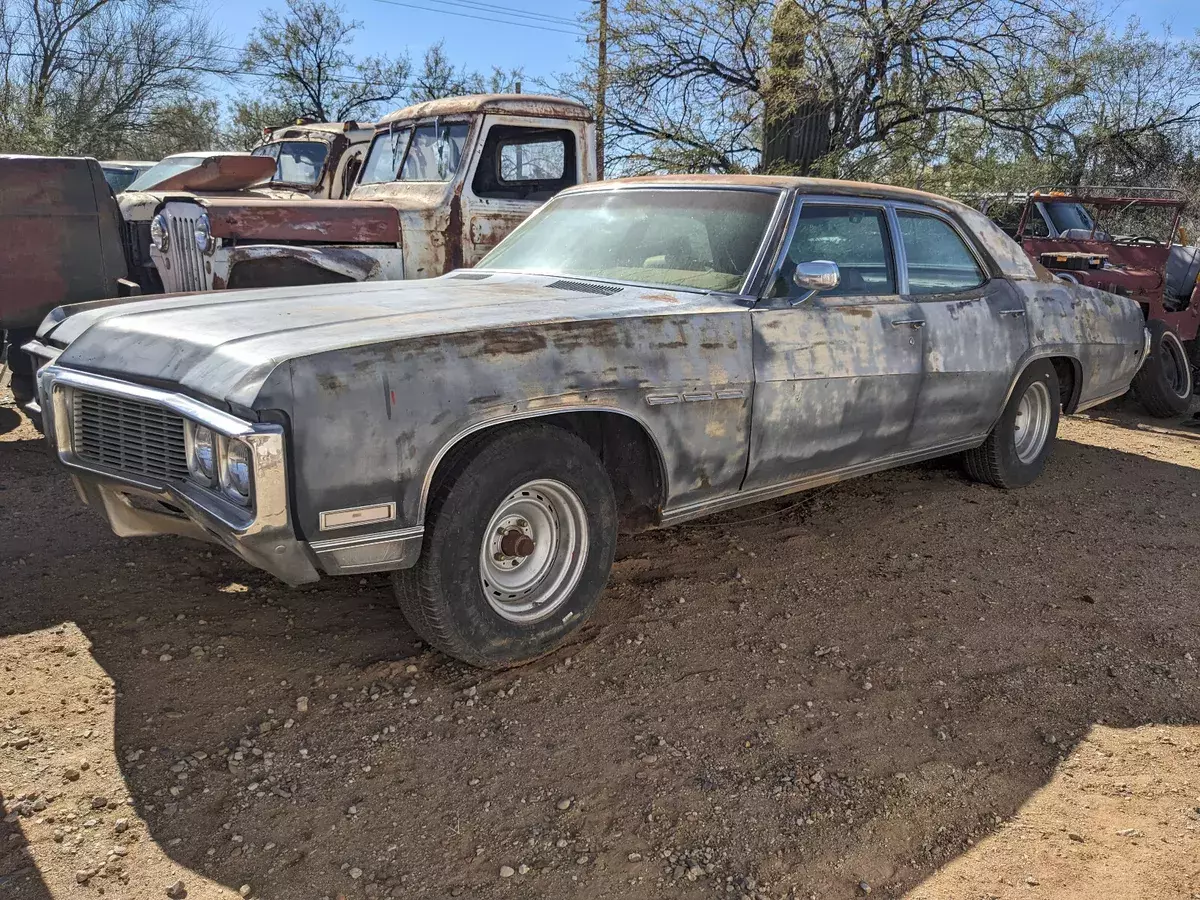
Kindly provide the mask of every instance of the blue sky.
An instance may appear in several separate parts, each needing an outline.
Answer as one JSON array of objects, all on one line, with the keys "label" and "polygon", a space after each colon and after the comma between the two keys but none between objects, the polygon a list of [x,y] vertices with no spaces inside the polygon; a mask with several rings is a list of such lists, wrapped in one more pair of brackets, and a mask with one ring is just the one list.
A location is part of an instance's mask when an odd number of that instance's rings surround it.
[{"label": "blue sky", "polygon": [[[350,17],[365,23],[354,44],[355,53],[365,54],[406,52],[417,61],[427,46],[442,39],[451,59],[487,73],[495,65],[507,68],[523,67],[529,91],[534,89],[533,80],[539,76],[548,78],[571,67],[573,59],[588,51],[581,41],[567,24],[525,18],[529,28],[487,19],[516,19],[520,17],[495,11],[502,8],[515,12],[570,20],[589,9],[589,0],[342,0]],[[1200,29],[1200,0],[1115,0],[1113,18],[1116,22],[1136,14],[1152,32],[1168,24],[1178,36],[1189,35]],[[284,0],[214,0],[213,19],[226,34],[226,44],[241,46],[264,8],[283,9]],[[245,88],[253,91],[253,81],[247,78]]]}]

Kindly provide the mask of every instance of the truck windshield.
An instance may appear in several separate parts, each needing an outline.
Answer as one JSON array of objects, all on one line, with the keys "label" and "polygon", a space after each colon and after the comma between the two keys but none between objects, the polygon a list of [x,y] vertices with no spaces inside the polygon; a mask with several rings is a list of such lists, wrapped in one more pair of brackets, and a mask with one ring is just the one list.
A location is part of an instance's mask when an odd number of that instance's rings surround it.
[{"label": "truck windshield", "polygon": [[374,138],[360,180],[361,185],[400,181],[447,182],[454,177],[460,165],[469,128],[468,123],[429,123],[412,128],[407,127],[381,132]]},{"label": "truck windshield", "polygon": [[780,193],[774,191],[693,188],[688,187],[591,191],[560,196],[496,247],[478,267],[553,275],[568,275],[706,291],[738,292],[747,275],[766,233]]},{"label": "truck windshield", "polygon": [[1070,230],[1082,230],[1090,232],[1095,226],[1094,221],[1085,208],[1081,204],[1073,202],[1047,202],[1044,206],[1056,230],[1060,233]]},{"label": "truck windshield", "polygon": [[251,155],[272,157],[277,161],[276,170],[271,181],[292,184],[315,185],[320,179],[328,152],[328,147],[324,142],[314,141],[284,141],[264,145],[253,150]]}]

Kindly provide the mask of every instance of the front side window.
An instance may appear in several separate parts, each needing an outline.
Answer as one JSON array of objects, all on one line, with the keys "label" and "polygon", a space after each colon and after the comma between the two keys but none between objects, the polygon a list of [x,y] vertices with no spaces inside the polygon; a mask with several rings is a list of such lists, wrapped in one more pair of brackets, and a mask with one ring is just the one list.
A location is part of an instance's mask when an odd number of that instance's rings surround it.
[{"label": "front side window", "polygon": [[324,142],[312,141],[284,141],[265,145],[252,151],[252,155],[261,156],[268,156],[275,159],[277,163],[275,172],[271,181],[292,184],[315,185],[320,179],[328,152],[328,147]]},{"label": "front side window", "polygon": [[737,292],[742,286],[763,241],[780,193],[771,191],[663,188],[579,192],[559,197],[502,242],[480,263],[479,267],[677,287],[690,290]]},{"label": "front side window", "polygon": [[937,217],[898,210],[899,225],[905,250],[910,295],[923,295],[964,291],[980,286],[987,279],[963,240],[949,224]]},{"label": "front side window", "polygon": [[805,295],[809,292],[795,285],[792,279],[796,266],[804,262],[828,261],[838,264],[841,281],[836,289],[822,292],[822,296],[875,296],[895,294],[897,290],[894,267],[884,210],[879,208],[829,205],[804,203],[773,295],[780,297],[796,297]]}]

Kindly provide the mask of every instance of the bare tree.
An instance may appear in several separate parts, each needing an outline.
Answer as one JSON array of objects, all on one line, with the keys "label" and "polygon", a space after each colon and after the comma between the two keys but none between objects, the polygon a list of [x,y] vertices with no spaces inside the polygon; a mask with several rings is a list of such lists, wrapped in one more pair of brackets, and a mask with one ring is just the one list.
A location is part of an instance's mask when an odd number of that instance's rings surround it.
[{"label": "bare tree", "polygon": [[372,56],[356,59],[351,52],[354,34],[363,27],[361,22],[345,18],[343,7],[321,0],[287,0],[287,12],[282,14],[269,10],[263,12],[259,26],[254,30],[243,54],[244,67],[253,74],[270,78],[273,100],[296,111],[298,115],[309,116],[319,121],[338,121],[352,119],[371,119],[386,105],[402,94],[408,83],[411,65],[407,57]]},{"label": "bare tree", "polygon": [[514,91],[521,81],[522,73],[521,69],[505,70],[495,66],[488,75],[453,64],[445,52],[444,43],[440,41],[427,48],[422,61],[421,69],[414,77],[407,99],[413,103],[457,95],[477,93],[504,93]]},{"label": "bare tree", "polygon": [[168,109],[180,109],[201,91],[206,74],[227,72],[217,51],[219,37],[188,0],[12,0],[0,6],[0,150],[46,153],[139,154],[139,145],[163,126]]}]

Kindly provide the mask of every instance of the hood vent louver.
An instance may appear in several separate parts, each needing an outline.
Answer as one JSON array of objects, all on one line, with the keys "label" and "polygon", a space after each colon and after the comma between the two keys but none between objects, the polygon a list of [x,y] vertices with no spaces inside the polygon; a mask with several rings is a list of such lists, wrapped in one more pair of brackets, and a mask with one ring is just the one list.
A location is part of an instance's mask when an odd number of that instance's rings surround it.
[{"label": "hood vent louver", "polygon": [[583,293],[607,296],[621,292],[625,289],[619,286],[595,284],[587,282],[568,280],[557,280],[546,285],[546,287]]},{"label": "hood vent louver", "polygon": [[450,276],[450,280],[457,280],[480,281],[492,277],[491,273],[475,273],[467,272],[465,273],[461,273]]}]

